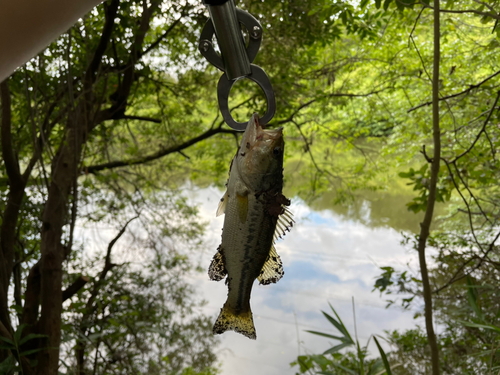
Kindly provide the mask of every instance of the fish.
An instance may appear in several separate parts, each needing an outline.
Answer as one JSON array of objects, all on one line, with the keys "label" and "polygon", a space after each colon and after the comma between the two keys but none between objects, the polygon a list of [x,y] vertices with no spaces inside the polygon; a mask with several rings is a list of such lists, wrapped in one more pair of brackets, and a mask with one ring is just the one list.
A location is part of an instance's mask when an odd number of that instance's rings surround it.
[{"label": "fish", "polygon": [[256,332],[250,305],[250,297],[253,284],[256,279],[264,285],[278,282],[284,275],[282,262],[274,246],[274,242],[285,234],[294,224],[293,216],[288,209],[291,201],[282,194],[283,184],[283,161],[284,149],[283,128],[273,129],[263,129],[259,122],[259,117],[255,112],[249,121],[236,154],[231,163],[227,189],[218,206],[217,216],[225,214],[221,243],[209,267],[208,273],[211,280],[220,281],[227,276],[228,296],[213,327],[213,334],[219,334],[231,330],[244,335],[251,339],[256,339]]}]

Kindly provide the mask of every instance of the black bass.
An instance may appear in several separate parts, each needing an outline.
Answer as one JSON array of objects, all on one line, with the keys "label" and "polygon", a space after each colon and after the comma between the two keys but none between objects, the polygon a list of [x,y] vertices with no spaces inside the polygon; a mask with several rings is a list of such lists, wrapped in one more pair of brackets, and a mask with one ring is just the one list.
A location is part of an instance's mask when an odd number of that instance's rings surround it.
[{"label": "black bass", "polygon": [[228,297],[213,327],[214,334],[220,334],[228,330],[233,330],[255,340],[256,334],[250,307],[250,295],[255,278],[262,284],[276,283],[284,275],[282,263],[274,247],[274,241],[285,233],[293,224],[291,214],[286,207],[290,205],[290,201],[282,195],[283,179],[283,161],[284,143],[282,129],[265,130],[258,124],[258,117],[255,113],[250,120],[242,137],[240,146],[231,164],[227,189],[219,205],[217,216],[225,213],[225,217],[221,244],[209,267],[209,277],[213,280],[220,281],[227,275]]}]

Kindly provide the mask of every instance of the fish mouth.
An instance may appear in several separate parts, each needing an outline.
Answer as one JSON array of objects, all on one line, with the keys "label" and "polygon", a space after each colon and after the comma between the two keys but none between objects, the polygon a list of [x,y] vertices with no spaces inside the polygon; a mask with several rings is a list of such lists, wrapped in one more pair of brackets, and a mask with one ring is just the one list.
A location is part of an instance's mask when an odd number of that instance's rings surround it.
[{"label": "fish mouth", "polygon": [[255,140],[259,141],[264,140],[277,140],[283,137],[283,127],[275,129],[263,129],[259,122],[259,117],[257,113],[254,113],[251,118],[246,131],[250,130],[249,127],[253,130],[252,132],[255,136]]}]

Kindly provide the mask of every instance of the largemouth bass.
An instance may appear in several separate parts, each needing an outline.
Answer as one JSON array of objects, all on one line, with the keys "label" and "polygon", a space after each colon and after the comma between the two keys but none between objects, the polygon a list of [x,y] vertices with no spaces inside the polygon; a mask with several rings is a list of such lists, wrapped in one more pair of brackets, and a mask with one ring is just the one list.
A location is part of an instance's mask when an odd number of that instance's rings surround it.
[{"label": "largemouth bass", "polygon": [[228,297],[213,327],[214,334],[220,334],[228,330],[233,330],[255,340],[256,334],[250,306],[250,295],[255,278],[262,284],[276,283],[284,275],[282,263],[274,247],[274,241],[292,227],[293,221],[291,214],[286,208],[291,202],[282,194],[283,180],[283,161],[284,143],[282,129],[265,130],[258,124],[258,117],[255,113],[250,120],[242,137],[240,146],[231,164],[227,189],[219,205],[217,216],[225,213],[225,217],[222,236],[222,242],[210,265],[208,273],[211,279],[218,281],[227,276]]}]

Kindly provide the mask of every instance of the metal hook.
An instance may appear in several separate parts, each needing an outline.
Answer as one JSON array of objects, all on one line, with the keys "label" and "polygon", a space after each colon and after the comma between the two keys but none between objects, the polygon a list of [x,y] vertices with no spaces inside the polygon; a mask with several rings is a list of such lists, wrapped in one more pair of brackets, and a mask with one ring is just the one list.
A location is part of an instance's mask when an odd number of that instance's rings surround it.
[{"label": "metal hook", "polygon": [[[267,124],[274,116],[276,108],[275,96],[269,78],[262,68],[251,63],[251,74],[245,77],[257,83],[262,90],[263,90],[267,100],[267,109],[266,114],[259,119],[259,123],[263,125]],[[231,89],[236,80],[229,80],[225,72],[221,77],[218,83],[217,91],[219,106],[223,117],[225,121],[233,130],[243,131],[247,128],[247,123],[241,123],[234,120],[230,112],[229,107],[228,100]]]}]

